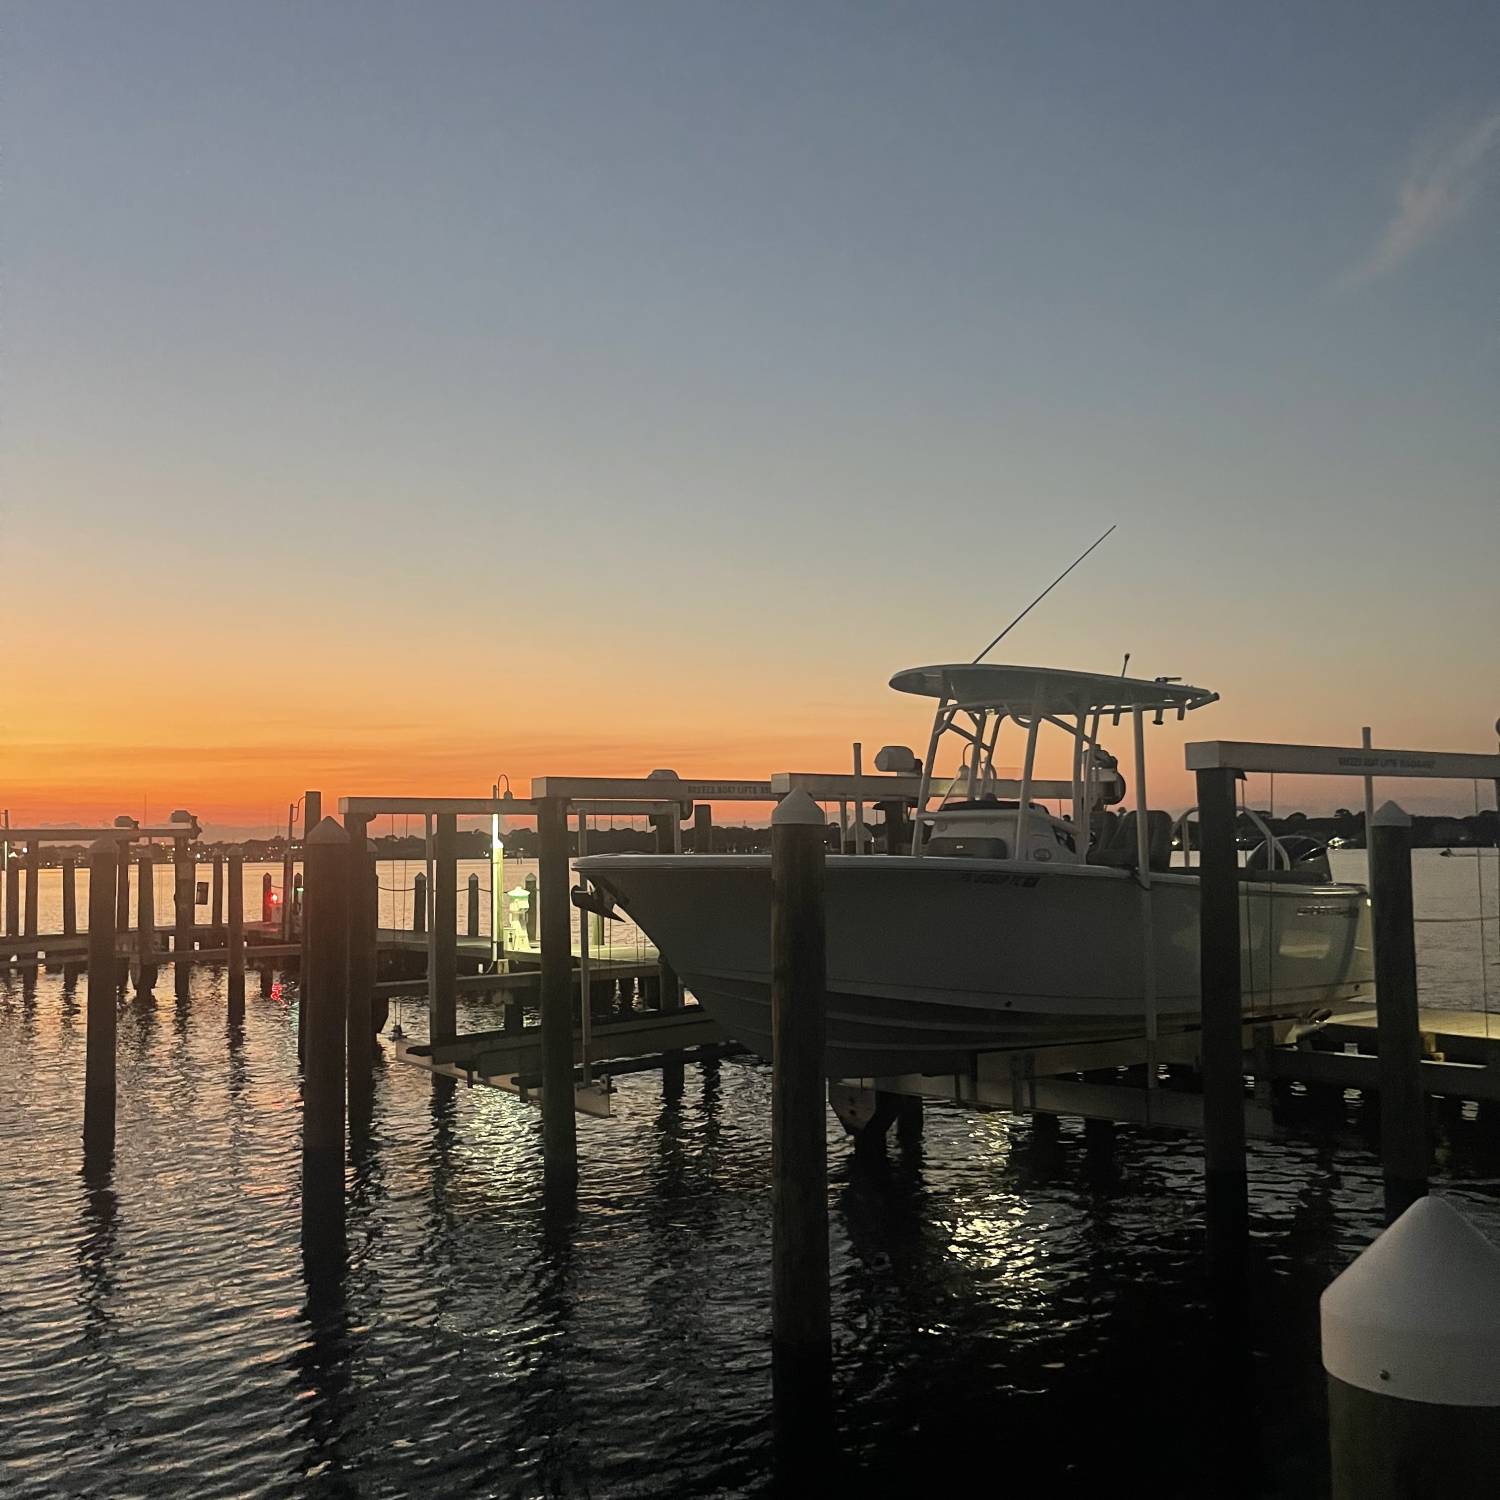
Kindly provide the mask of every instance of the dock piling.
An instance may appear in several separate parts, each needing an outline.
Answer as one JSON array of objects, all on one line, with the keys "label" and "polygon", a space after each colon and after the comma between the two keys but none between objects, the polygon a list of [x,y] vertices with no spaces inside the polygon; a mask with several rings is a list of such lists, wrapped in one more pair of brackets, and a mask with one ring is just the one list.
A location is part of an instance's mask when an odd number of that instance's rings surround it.
[{"label": "dock piling", "polygon": [[1500,1299],[1500,1251],[1441,1196],[1419,1198],[1323,1292],[1320,1308],[1323,1365],[1327,1376],[1333,1500],[1412,1500],[1416,1497],[1490,1494],[1500,1462],[1500,1328],[1493,1311]]},{"label": "dock piling", "polygon": [[570,1195],[576,1187],[578,1174],[575,1108],[572,1008],[572,907],[569,896],[567,808],[559,798],[544,798],[537,804],[541,953],[540,995],[543,1137],[547,1195]]},{"label": "dock piling", "polygon": [[1249,1223],[1242,1041],[1241,949],[1236,840],[1236,772],[1226,767],[1196,771],[1200,840],[1200,978],[1202,1017],[1202,1079],[1207,1249],[1211,1276],[1218,1280],[1232,1278],[1243,1262]]},{"label": "dock piling", "polygon": [[216,945],[223,940],[224,924],[224,895],[225,855],[217,852],[212,858],[211,871],[211,890],[210,923]]},{"label": "dock piling", "polygon": [[154,987],[156,973],[155,952],[155,898],[154,861],[149,846],[142,851],[137,867],[137,917],[135,986],[137,995],[149,993]]},{"label": "dock piling", "polygon": [[228,893],[228,1021],[235,1025],[243,1022],[245,1010],[245,955],[243,911],[243,850],[238,846],[231,846],[227,853]]},{"label": "dock piling", "polygon": [[26,881],[24,915],[24,935],[35,938],[39,932],[39,903],[40,845],[34,841],[29,844],[25,860]]},{"label": "dock piling", "polygon": [[1412,830],[1410,817],[1394,802],[1386,802],[1375,813],[1369,839],[1380,1087],[1380,1140],[1387,1223],[1391,1223],[1428,1190],[1429,1149],[1425,1092],[1421,1076],[1422,1045],[1418,1008],[1411,865]]},{"label": "dock piling", "polygon": [[117,847],[117,866],[115,924],[117,935],[128,932],[130,907],[129,900],[129,886],[131,862],[129,845],[121,839]]},{"label": "dock piling", "polygon": [[480,882],[477,873],[471,873],[468,878],[466,888],[467,909],[466,916],[466,932],[469,937],[476,938],[480,936]]},{"label": "dock piling", "polygon": [[[62,919],[64,936],[77,936],[76,864],[73,856],[67,855],[60,860],[62,887]],[[111,923],[113,918],[113,898],[114,870],[111,864],[107,878],[111,894]]]},{"label": "dock piling", "polygon": [[825,1078],[826,998],[825,832],[823,814],[805,791],[795,790],[779,803],[772,819],[771,995],[772,1013],[772,1279],[773,1417],[779,1453],[796,1464],[808,1446],[826,1438],[831,1424],[831,1330],[825,1115],[827,1083]]},{"label": "dock piling", "polygon": [[20,877],[21,861],[19,855],[13,851],[6,861],[4,873],[4,898],[5,936],[12,937],[20,935]]},{"label": "dock piling", "polygon": [[188,837],[174,838],[174,928],[173,941],[175,993],[179,999],[186,999],[190,990],[191,971],[190,967],[195,919],[196,894],[195,890],[196,864],[192,857]]},{"label": "dock piling", "polygon": [[429,997],[429,1035],[433,1041],[450,1038],[456,1034],[457,926],[457,819],[455,814],[440,813],[435,818],[434,843],[433,929],[430,942],[431,982]]},{"label": "dock piling", "polygon": [[710,805],[700,803],[694,806],[693,815],[693,841],[695,853],[707,854],[712,852],[712,825],[713,811]]},{"label": "dock piling", "polygon": [[264,872],[262,879],[262,923],[268,927],[273,921],[275,911],[273,878],[270,872]]},{"label": "dock piling", "polygon": [[373,993],[377,975],[378,912],[379,894],[374,852],[366,836],[366,820],[351,814],[346,817],[345,825],[350,847],[351,908],[349,918],[349,983],[346,1037],[348,1104],[351,1133],[363,1133],[373,1104],[374,1019],[373,1014]]},{"label": "dock piling", "polygon": [[412,931],[416,933],[425,933],[427,929],[427,881],[425,873],[419,872],[414,875],[413,887]]},{"label": "dock piling", "polygon": [[347,834],[332,818],[323,820],[304,840],[307,897],[305,958],[301,1002],[307,1018],[303,1094],[303,1224],[327,1212],[330,1198],[342,1199],[345,1140],[345,1040],[348,987],[348,929],[350,865]]},{"label": "dock piling", "polygon": [[102,837],[89,847],[89,907],[84,1122],[85,1153],[107,1156],[114,1146],[116,1106],[116,1008],[117,986],[115,905],[117,851],[114,841]]},{"label": "dock piling", "polygon": [[527,894],[527,904],[525,918],[525,926],[528,943],[534,947],[538,940],[538,922],[539,892],[536,874],[528,873],[524,879],[524,887]]}]

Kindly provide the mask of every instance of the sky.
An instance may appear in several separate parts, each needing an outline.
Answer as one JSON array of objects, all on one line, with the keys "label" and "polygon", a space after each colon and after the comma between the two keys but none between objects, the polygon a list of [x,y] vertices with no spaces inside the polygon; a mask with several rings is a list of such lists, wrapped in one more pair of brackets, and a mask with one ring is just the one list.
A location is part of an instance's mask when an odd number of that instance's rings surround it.
[{"label": "sky", "polygon": [[[1331,742],[1486,751],[1500,710],[1500,82],[1500,10],[1485,4],[756,3],[282,3],[9,1],[0,28],[0,556],[5,557],[0,796],[16,821],[60,822],[185,806],[229,833],[275,825],[299,794],[481,794],[502,773],[522,793],[533,774],[765,775],[848,766],[850,741],[923,743],[926,706],[887,689],[893,671],[926,661],[966,660],[1110,523],[1117,533],[1003,643],[998,660],[1186,678],[1223,701],[1151,736],[1152,799],[1186,805],[1185,738]],[[1358,801],[1357,789],[1323,782],[1277,790],[1313,809]],[[1472,789],[1407,783],[1391,794],[1469,809]]]}]

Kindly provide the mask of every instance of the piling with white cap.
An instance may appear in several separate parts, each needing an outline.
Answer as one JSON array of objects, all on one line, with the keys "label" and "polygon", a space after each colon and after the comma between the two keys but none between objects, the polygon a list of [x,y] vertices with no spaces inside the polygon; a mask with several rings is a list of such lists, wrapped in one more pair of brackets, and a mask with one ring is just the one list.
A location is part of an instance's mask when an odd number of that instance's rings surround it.
[{"label": "piling with white cap", "polygon": [[1443,1197],[1420,1197],[1324,1291],[1321,1301],[1322,1356],[1328,1384],[1333,1500],[1402,1500],[1489,1495],[1500,1489],[1500,1250]]}]

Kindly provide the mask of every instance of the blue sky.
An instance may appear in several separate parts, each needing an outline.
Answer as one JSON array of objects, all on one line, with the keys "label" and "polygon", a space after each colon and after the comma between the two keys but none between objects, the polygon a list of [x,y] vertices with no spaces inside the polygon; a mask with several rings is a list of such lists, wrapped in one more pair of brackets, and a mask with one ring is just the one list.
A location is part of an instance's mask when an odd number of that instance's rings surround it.
[{"label": "blue sky", "polygon": [[[388,682],[442,664],[423,707],[480,755],[515,726],[476,709],[460,668],[469,641],[508,658],[506,684],[550,717],[564,761],[593,744],[575,706],[585,692],[614,727],[622,765],[707,716],[724,727],[700,743],[721,764],[778,728],[809,748],[906,724],[883,682],[914,660],[968,656],[1112,520],[1119,532],[1007,645],[1016,659],[1183,674],[1226,695],[1207,734],[1343,740],[1373,718],[1384,741],[1482,749],[1500,702],[1496,669],[1500,355],[1500,10],[1470,5],[80,4],[51,0],[6,7],[3,513],[18,611],[44,609],[62,556],[86,597],[14,686],[40,747],[97,733],[56,696],[57,669],[104,707],[143,658],[185,676],[246,653],[245,604],[283,599],[260,630],[273,653],[292,649],[345,731],[369,741],[391,731]],[[119,571],[164,562],[192,584],[172,598]]]}]

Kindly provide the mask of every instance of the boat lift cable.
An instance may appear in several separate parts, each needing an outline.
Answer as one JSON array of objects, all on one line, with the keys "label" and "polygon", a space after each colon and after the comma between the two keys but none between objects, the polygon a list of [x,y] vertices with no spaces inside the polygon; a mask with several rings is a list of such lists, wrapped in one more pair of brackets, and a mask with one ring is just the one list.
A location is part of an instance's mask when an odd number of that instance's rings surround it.
[{"label": "boat lift cable", "polygon": [[1013,619],[1004,628],[974,659],[972,664],[978,665],[1010,631],[1083,561],[1117,528],[1117,523],[1113,523],[1055,579]]}]

